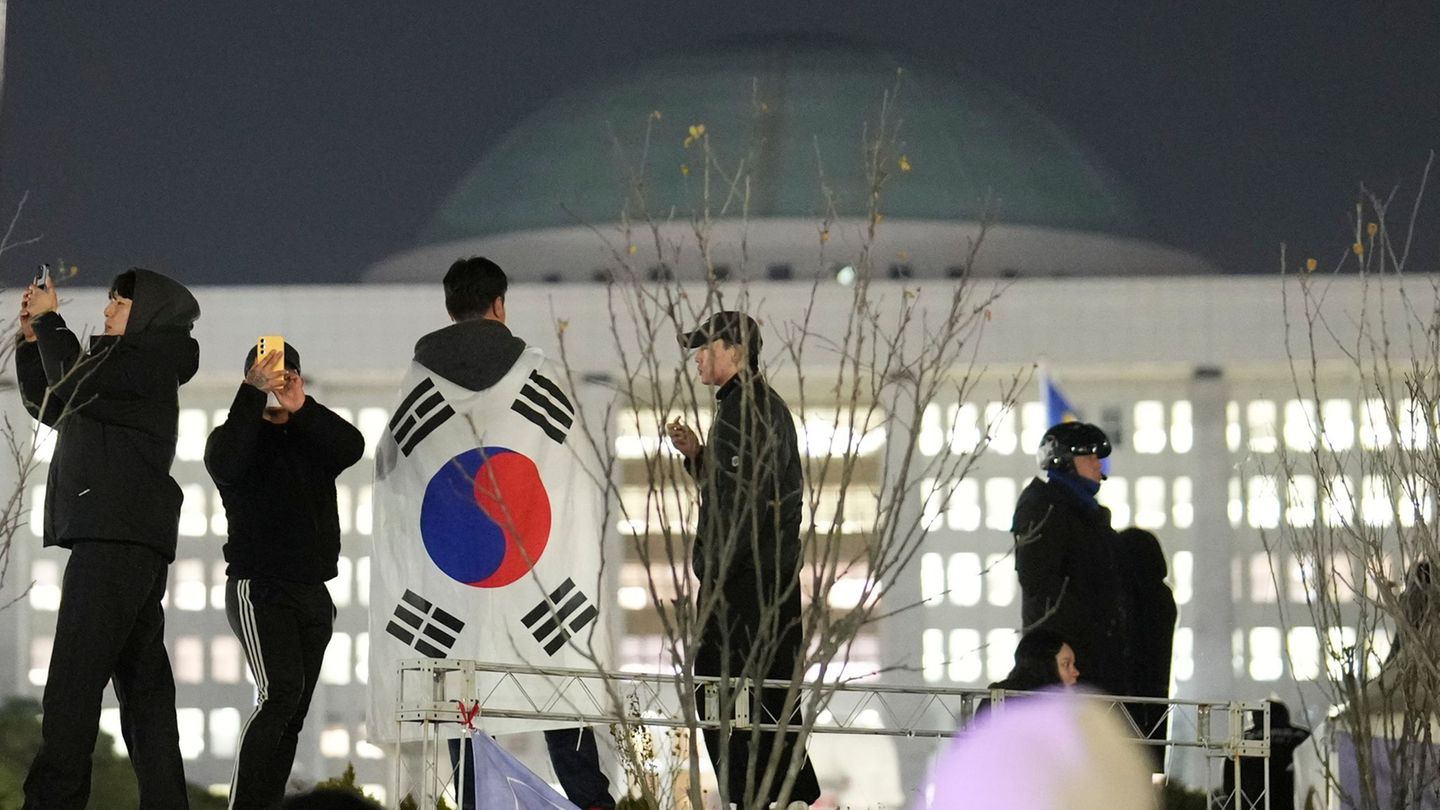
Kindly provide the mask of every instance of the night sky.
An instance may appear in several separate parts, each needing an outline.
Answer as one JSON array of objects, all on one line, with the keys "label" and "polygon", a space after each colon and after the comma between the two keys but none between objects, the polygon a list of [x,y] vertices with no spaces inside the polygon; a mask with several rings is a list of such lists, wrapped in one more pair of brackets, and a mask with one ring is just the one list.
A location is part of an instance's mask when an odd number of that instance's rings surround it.
[{"label": "night sky", "polygon": [[[1344,250],[1349,217],[1360,184],[1413,200],[1429,151],[1440,146],[1440,9],[1433,4],[1288,2],[1282,12],[1239,3],[1026,3],[925,0],[897,3],[652,0],[600,3],[501,2],[91,3],[28,0],[9,3],[0,122],[0,213],[30,194],[16,237],[43,236],[41,243],[0,257],[0,285],[20,284],[40,258],[78,263],[85,283],[100,284],[131,263],[168,270],[191,284],[327,283],[355,281],[373,261],[410,246],[449,189],[500,134],[553,96],[597,73],[751,34],[831,34],[884,47],[931,67],[976,70],[1030,100],[1124,178],[1145,208],[1151,238],[1197,253],[1232,272],[1275,272],[1281,241],[1300,254],[1334,257]],[[1440,238],[1440,172],[1437,167],[1418,242],[1428,271]]]}]

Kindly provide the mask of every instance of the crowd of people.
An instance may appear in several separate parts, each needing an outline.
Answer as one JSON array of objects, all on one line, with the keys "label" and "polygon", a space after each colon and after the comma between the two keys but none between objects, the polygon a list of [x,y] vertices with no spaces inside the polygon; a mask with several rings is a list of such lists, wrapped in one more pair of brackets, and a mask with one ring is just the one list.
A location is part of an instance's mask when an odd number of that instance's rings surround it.
[{"label": "crowd of people", "polygon": [[[144,808],[187,807],[161,601],[175,552],[182,493],[169,472],[174,457],[180,388],[197,372],[200,348],[191,333],[201,309],[185,286],[161,274],[135,267],[116,276],[109,291],[102,332],[84,345],[62,318],[54,282],[39,279],[23,293],[16,359],[20,393],[30,414],[58,432],[44,501],[44,544],[70,549],[44,700],[43,742],[25,782],[26,808],[83,808],[89,799],[90,763],[105,686],[113,682]],[[256,684],[257,703],[243,728],[230,793],[231,808],[279,807],[335,616],[325,582],[334,577],[341,544],[334,481],[365,452],[361,432],[306,392],[299,348],[287,342],[281,352],[248,351],[228,416],[207,439],[204,462],[222,497],[228,522],[226,612]],[[699,581],[696,675],[755,679],[796,677],[803,646],[800,582],[803,499],[802,460],[792,412],[762,373],[760,324],[742,312],[721,311],[678,338],[694,355],[699,382],[714,389],[715,415],[704,439],[678,419],[664,428],[699,491],[699,517],[690,565]],[[1117,695],[1167,697],[1175,604],[1166,585],[1165,557],[1154,535],[1134,528],[1117,533],[1096,497],[1111,444],[1094,425],[1068,421],[1046,431],[1040,449],[1041,474],[1020,495],[1013,520],[1024,629],[1011,675],[992,687],[1017,690],[1083,686]],[[494,262],[478,257],[457,261],[444,276],[445,305],[453,324],[422,337],[416,347],[433,372],[471,388],[505,376],[526,344],[506,327],[507,276]],[[814,770],[797,745],[798,709],[783,689],[759,689],[750,715],[783,727],[778,733],[707,729],[705,743],[725,792],[734,801],[768,798],[806,807],[821,796]],[[589,728],[547,732],[551,758],[569,799],[583,809],[615,806]],[[1164,707],[1139,703],[1127,707],[1142,733],[1164,739]],[[765,762],[793,760],[800,764],[791,780],[766,776]]]}]

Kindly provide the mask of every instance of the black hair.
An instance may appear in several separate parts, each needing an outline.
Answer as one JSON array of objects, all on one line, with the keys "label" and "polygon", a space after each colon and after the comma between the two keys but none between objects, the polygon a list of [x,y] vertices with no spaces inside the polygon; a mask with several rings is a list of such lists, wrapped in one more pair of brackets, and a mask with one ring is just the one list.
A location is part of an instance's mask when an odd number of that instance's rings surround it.
[{"label": "black hair", "polygon": [[508,280],[505,273],[495,262],[483,257],[473,257],[458,260],[449,268],[443,280],[447,313],[456,321],[476,320],[485,317],[491,310],[497,300],[503,300],[508,287]]},{"label": "black hair", "polygon": [[109,297],[118,297],[133,300],[135,293],[137,268],[131,268],[117,275],[112,282],[108,292]]},{"label": "black hair", "polygon": [[760,354],[761,348],[758,340],[751,339],[745,344],[734,342],[726,335],[717,335],[717,339],[721,341],[727,348],[743,348],[747,351],[748,357],[748,365],[751,372],[758,373],[760,370]]},{"label": "black hair", "polygon": [[1015,652],[1015,665],[1005,679],[992,687],[1022,691],[1036,690],[1062,683],[1056,658],[1067,642],[1059,633],[1043,628],[1037,628],[1024,635],[1017,645]]}]

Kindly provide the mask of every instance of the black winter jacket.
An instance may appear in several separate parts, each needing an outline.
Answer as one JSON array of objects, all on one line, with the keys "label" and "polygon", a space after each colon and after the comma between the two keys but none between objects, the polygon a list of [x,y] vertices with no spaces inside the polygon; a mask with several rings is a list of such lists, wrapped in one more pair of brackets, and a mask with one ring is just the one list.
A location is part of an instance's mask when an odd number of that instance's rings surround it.
[{"label": "black winter jacket", "polygon": [[236,578],[268,577],[309,584],[323,583],[336,575],[340,544],[335,478],[362,457],[365,439],[355,427],[311,397],[281,425],[263,419],[268,394],[253,386],[242,382],[231,405],[226,421],[211,432],[206,444],[205,463],[220,492],[227,514],[228,540],[224,547],[228,576]]},{"label": "black winter jacket", "polygon": [[1022,620],[1026,630],[1040,625],[1061,634],[1075,651],[1082,682],[1116,695],[1128,694],[1126,639],[1125,592],[1117,562],[1116,534],[1111,527],[1109,509],[1084,503],[1062,483],[1035,478],[1019,496],[1011,531],[1017,536],[1016,568],[1022,591]]},{"label": "black winter jacket", "polygon": [[106,540],[143,544],[170,560],[175,556],[182,491],[170,476],[177,436],[178,390],[198,369],[199,347],[189,333],[200,312],[197,301],[181,284],[157,273],[138,269],[132,306],[124,336],[93,336],[87,352],[57,311],[32,319],[36,342],[19,344],[16,357],[18,382],[26,409],[34,417],[59,432],[49,470],[45,498],[44,545],[70,548],[77,540]]}]

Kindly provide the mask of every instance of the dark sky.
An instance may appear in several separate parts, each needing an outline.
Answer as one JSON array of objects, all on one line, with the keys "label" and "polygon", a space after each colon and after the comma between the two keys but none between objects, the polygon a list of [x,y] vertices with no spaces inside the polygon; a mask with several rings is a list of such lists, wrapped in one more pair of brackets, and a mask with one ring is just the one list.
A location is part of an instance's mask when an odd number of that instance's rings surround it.
[{"label": "dark sky", "polygon": [[[451,186],[501,133],[580,77],[751,33],[802,32],[839,35],[896,50],[932,66],[976,69],[1031,100],[1130,182],[1147,212],[1154,238],[1197,253],[1234,272],[1273,272],[1281,240],[1301,254],[1331,256],[1344,248],[1348,214],[1360,183],[1412,199],[1429,151],[1440,145],[1440,7],[1418,3],[1030,3],[917,0],[894,4],[765,0],[629,0],[607,3],[491,2],[106,3],[10,2],[0,120],[0,212],[30,193],[19,236],[43,235],[43,243],[0,258],[0,283],[17,284],[39,258],[77,262],[87,283],[102,284],[129,263],[166,268],[192,283],[343,282],[353,280],[374,260],[409,246]],[[1440,189],[1436,189],[1421,238],[1427,263],[1440,236]]]}]

